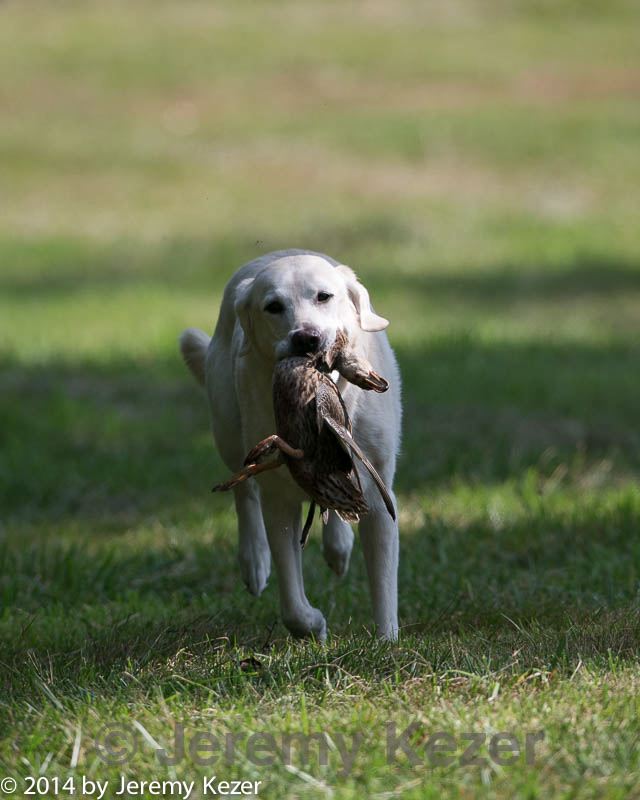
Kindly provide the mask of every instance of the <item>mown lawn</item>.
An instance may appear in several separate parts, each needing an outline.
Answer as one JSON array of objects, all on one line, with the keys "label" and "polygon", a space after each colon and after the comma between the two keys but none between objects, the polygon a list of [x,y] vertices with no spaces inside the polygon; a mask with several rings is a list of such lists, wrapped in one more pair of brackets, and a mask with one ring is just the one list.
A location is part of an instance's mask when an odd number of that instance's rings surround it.
[{"label": "mown lawn", "polygon": [[[111,780],[105,798],[114,797],[120,775],[137,780],[261,779],[260,798],[631,797],[640,781],[640,491],[640,158],[640,15],[635,2],[524,2],[515,6],[498,0],[317,2],[10,2],[0,8],[0,775],[17,778],[20,797],[26,775],[75,780]],[[229,498],[208,493],[225,470],[211,445],[205,402],[178,359],[176,337],[187,324],[212,330],[223,286],[235,268],[259,253],[291,245],[328,252],[356,268],[385,317],[404,377],[404,449],[397,480],[401,526],[401,640],[391,647],[372,639],[363,559],[356,545],[348,578],[337,581],[324,564],[317,531],[304,557],[309,598],[328,615],[328,645],[289,641],[279,621],[274,579],[259,601],[244,592],[236,566],[235,524]],[[170,747],[178,723],[189,743],[198,732],[236,736],[236,747],[162,763],[153,747]],[[274,736],[272,764],[249,752],[246,740],[256,732]],[[521,752],[497,758],[490,741],[500,731],[515,738]],[[313,737],[308,754],[299,740],[287,758],[282,738],[323,732],[327,750]],[[404,745],[388,754],[389,732],[411,725]],[[464,763],[470,736],[478,737],[480,763]],[[446,753],[433,748],[435,733],[448,735]]]}]

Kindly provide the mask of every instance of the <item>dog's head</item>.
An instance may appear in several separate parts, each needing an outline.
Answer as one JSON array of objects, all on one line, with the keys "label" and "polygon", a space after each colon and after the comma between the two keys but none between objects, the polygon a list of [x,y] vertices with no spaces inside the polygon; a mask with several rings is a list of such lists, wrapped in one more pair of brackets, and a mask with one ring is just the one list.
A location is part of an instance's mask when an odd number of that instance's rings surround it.
[{"label": "dog's head", "polygon": [[269,265],[255,277],[243,280],[236,289],[235,311],[242,327],[244,338],[241,355],[254,349],[269,360],[278,360],[293,355],[302,355],[319,352],[332,345],[339,330],[343,330],[352,342],[360,331],[380,331],[387,327],[388,321],[373,312],[367,291],[350,268],[342,265],[334,266],[319,256],[306,255],[284,258]]}]

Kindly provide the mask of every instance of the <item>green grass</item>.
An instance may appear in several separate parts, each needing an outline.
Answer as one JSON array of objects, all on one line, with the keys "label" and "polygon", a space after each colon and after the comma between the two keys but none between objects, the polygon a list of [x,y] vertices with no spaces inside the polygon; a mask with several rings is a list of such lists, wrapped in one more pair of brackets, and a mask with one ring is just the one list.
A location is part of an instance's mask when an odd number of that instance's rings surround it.
[{"label": "green grass", "polygon": [[[0,194],[0,776],[111,779],[113,793],[120,773],[137,780],[221,778],[263,780],[260,797],[626,798],[638,792],[639,764],[640,409],[640,226],[638,11],[635,3],[462,1],[433,3],[149,2],[13,3],[0,10]],[[261,253],[289,245],[327,251],[356,268],[387,318],[404,379],[404,443],[397,481],[401,522],[400,643],[383,645],[372,639],[364,563],[357,545],[347,579],[335,581],[322,559],[317,530],[304,557],[308,595],[328,615],[328,645],[290,641],[280,623],[274,578],[260,601],[243,591],[236,566],[235,520],[228,499],[208,492],[225,470],[211,443],[205,401],[177,358],[176,336],[187,324],[212,329],[223,286],[235,267]],[[239,737],[235,753],[208,765],[188,755],[173,767],[159,762],[144,735],[167,747],[176,722],[185,725],[188,742],[199,731]],[[244,740],[252,734],[310,734],[325,731],[332,741],[323,766],[316,745],[293,750],[291,765],[251,763]],[[489,739],[498,732],[544,734],[532,760],[502,766],[490,758]],[[95,741],[110,724],[136,733],[138,750],[124,766],[100,760]],[[386,724],[411,724],[420,763],[386,757]],[[437,731],[455,735],[457,758],[449,766],[432,763],[424,747]],[[459,763],[470,733],[485,734],[478,766]],[[360,742],[353,765],[345,770],[338,745]]]}]

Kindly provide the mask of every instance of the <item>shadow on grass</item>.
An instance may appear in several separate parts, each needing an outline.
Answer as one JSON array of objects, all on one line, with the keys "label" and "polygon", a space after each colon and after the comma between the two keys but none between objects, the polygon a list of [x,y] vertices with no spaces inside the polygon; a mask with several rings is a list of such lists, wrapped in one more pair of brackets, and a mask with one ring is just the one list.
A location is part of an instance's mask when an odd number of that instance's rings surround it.
[{"label": "shadow on grass", "polygon": [[[593,296],[605,299],[613,295],[625,293],[640,293],[640,263],[628,260],[589,256],[547,265],[544,270],[532,265],[507,263],[487,269],[458,270],[454,272],[414,273],[404,275],[401,280],[413,291],[424,294],[425,298],[444,303],[448,298],[479,304],[485,308],[498,309],[520,300],[549,302],[568,299],[581,300]],[[386,285],[391,290],[398,287],[398,278],[396,274]],[[385,286],[385,274],[377,274],[375,279],[378,286]]]},{"label": "shadow on grass", "polygon": [[[0,280],[0,294],[16,300],[28,300],[122,287],[145,285],[171,286],[209,291],[220,290],[237,267],[262,254],[291,246],[268,235],[253,237],[237,235],[216,238],[177,237],[154,246],[137,244],[128,240],[106,246],[75,239],[48,239],[41,242],[6,240],[0,241],[0,254],[4,267]],[[405,274],[391,262],[386,270],[378,269],[370,277],[371,288],[381,292],[402,290],[425,295],[425,301],[439,303],[453,300],[497,310],[520,300],[529,302],[608,297],[616,294],[640,292],[640,264],[626,259],[590,255],[568,261],[546,262],[543,270],[537,265],[507,263],[465,270],[462,266],[454,272],[413,271]],[[389,217],[368,217],[355,223],[300,232],[293,246],[336,255],[347,254],[346,262],[362,273],[367,273],[367,262],[370,256],[413,244],[414,233]]]},{"label": "shadow on grass", "polygon": [[492,483],[523,473],[530,467],[554,469],[560,459],[611,459],[621,468],[637,469],[640,463],[640,438],[636,420],[640,401],[640,379],[634,366],[640,355],[638,347],[616,344],[599,346],[530,342],[508,343],[482,343],[464,337],[433,342],[427,348],[398,350],[404,385],[405,437],[398,482],[401,489],[409,490],[459,478],[466,481]]},{"label": "shadow on grass", "polygon": [[[178,354],[149,362],[117,360],[103,363],[48,363],[26,366],[6,358],[0,365],[0,411],[1,415],[0,502],[4,519],[62,521],[70,519],[117,520],[170,511],[193,498],[208,500],[207,490],[224,468],[212,446],[205,397],[181,365]],[[640,459],[636,411],[640,406],[640,381],[637,370],[638,348],[620,345],[596,346],[529,343],[495,344],[476,343],[469,338],[439,340],[423,347],[397,349],[404,382],[405,423],[404,442],[397,487],[400,492],[422,491],[454,480],[491,483],[520,475],[531,467],[542,468],[541,460],[552,448],[555,458],[611,459],[622,467],[636,469]]]},{"label": "shadow on grass", "polygon": [[[0,255],[4,268],[0,278],[0,295],[19,301],[72,295],[77,292],[98,291],[132,286],[155,285],[211,291],[220,290],[239,266],[263,254],[293,246],[260,233],[257,237],[237,236],[211,238],[177,237],[154,246],[137,244],[127,240],[106,246],[73,238],[47,239],[41,242],[17,239],[0,241]],[[387,217],[365,219],[357,225],[332,226],[330,230],[315,230],[299,235],[307,249],[323,252],[339,252],[352,251],[362,247],[397,245],[408,240],[410,232]]]},{"label": "shadow on grass", "polygon": [[74,518],[114,519],[116,528],[122,516],[126,526],[128,513],[134,518],[180,505],[180,500],[199,493],[212,484],[221,467],[213,448],[204,396],[183,368],[176,351],[175,357],[146,363],[120,360],[102,363],[71,364],[62,362],[26,366],[6,360],[0,365],[0,407],[4,424],[0,435],[2,442],[0,503],[5,518],[15,516],[27,520],[63,521]]}]

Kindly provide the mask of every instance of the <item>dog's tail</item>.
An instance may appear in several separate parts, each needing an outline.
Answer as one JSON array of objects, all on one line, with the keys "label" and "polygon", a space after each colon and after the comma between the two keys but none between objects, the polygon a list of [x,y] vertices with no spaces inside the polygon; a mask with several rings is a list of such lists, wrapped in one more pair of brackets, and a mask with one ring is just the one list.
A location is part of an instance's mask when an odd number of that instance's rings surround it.
[{"label": "dog's tail", "polygon": [[199,329],[193,328],[188,328],[180,334],[179,342],[181,354],[186,364],[198,382],[203,386],[205,382],[205,360],[208,347],[210,342],[210,338],[206,333]]}]

